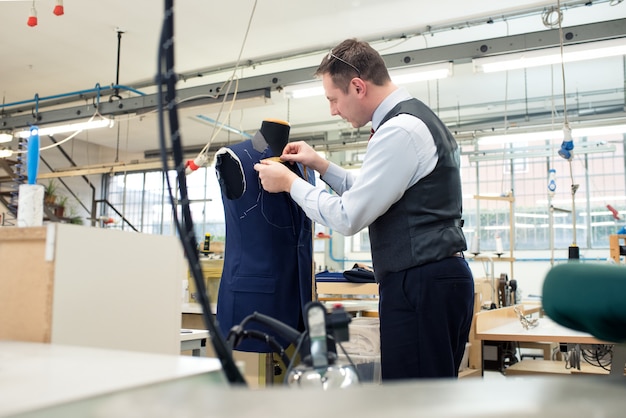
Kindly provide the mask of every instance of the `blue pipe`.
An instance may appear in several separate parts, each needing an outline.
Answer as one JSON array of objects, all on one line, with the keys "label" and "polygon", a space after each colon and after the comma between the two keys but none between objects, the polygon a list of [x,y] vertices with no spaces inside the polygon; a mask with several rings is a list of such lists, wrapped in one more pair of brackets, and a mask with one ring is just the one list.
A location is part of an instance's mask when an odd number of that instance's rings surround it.
[{"label": "blue pipe", "polygon": [[201,114],[197,114],[196,117],[201,120],[205,121],[217,127],[220,127],[226,130],[231,132],[242,136],[247,139],[251,139],[253,137],[252,135],[240,130],[220,122],[214,119]]},{"label": "blue pipe", "polygon": [[357,263],[359,262],[363,262],[372,263],[371,258],[369,259],[356,259],[336,258],[333,254],[333,250],[332,241],[333,243],[332,234],[332,229],[329,229],[329,235],[330,233],[331,237],[329,240],[329,257],[332,261],[345,263],[346,262],[353,262]]},{"label": "blue pipe", "polygon": [[98,95],[103,91],[113,90],[120,89],[134,93],[143,96],[147,95],[142,92],[127,86],[119,85],[113,85],[104,89],[100,88],[98,84],[98,88],[83,90],[61,94],[43,97],[39,97],[36,93],[35,98],[27,100],[3,104],[0,105],[0,108],[7,108],[13,106],[34,103],[38,106],[39,101],[58,99],[74,96],[79,96],[83,94],[92,93],[97,93]]}]

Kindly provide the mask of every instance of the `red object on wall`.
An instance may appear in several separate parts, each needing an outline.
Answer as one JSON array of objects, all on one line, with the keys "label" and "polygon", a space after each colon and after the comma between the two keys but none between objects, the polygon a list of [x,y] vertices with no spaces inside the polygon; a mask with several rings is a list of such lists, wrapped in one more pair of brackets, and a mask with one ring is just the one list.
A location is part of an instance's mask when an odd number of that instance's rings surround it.
[{"label": "red object on wall", "polygon": [[37,26],[38,22],[37,16],[37,12],[35,8],[33,7],[32,6],[30,14],[27,21],[27,25],[31,27],[33,27]]},{"label": "red object on wall", "polygon": [[59,16],[63,15],[64,13],[64,11],[63,0],[56,0],[56,4],[53,10],[54,15]]}]

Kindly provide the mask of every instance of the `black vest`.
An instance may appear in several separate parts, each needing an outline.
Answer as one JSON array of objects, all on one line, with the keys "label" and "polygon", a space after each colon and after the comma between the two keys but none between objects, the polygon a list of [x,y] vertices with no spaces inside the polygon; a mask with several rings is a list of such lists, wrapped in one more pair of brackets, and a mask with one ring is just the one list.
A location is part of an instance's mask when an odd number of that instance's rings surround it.
[{"label": "black vest", "polygon": [[372,261],[377,282],[391,272],[396,272],[449,257],[456,253],[467,249],[466,242],[462,229],[462,196],[460,178],[460,161],[458,145],[450,132],[440,119],[424,103],[414,98],[397,104],[383,119],[381,125],[390,119],[400,114],[411,114],[423,121],[432,135],[437,149],[438,161],[432,172],[405,191],[404,195],[382,215],[370,225],[369,230],[372,254]]}]

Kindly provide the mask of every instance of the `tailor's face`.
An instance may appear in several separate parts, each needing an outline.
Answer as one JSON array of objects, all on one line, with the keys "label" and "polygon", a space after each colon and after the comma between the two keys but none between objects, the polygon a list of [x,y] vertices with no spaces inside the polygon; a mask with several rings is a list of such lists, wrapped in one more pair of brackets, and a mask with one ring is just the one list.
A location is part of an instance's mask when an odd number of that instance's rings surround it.
[{"label": "tailor's face", "polygon": [[364,126],[369,122],[369,118],[364,116],[363,102],[362,104],[364,89],[362,80],[356,77],[352,79],[347,94],[335,85],[330,74],[326,73],[322,77],[322,82],[326,97],[330,105],[330,112],[332,116],[339,116],[351,124],[354,128],[358,128]]}]

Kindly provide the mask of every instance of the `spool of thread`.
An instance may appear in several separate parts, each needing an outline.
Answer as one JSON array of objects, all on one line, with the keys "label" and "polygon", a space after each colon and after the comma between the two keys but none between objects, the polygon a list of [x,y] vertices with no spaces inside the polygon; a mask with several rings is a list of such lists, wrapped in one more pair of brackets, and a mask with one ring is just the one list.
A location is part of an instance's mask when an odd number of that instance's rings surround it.
[{"label": "spool of thread", "polygon": [[502,240],[500,236],[498,234],[495,238],[496,246],[496,254],[499,255],[503,254],[504,253],[503,248]]},{"label": "spool of thread", "polygon": [[473,236],[470,252],[471,253],[476,255],[480,253],[480,249],[479,240],[478,234],[477,234]]},{"label": "spool of thread", "polygon": [[18,227],[34,227],[43,225],[43,212],[44,186],[36,184],[23,184],[19,186],[18,195],[18,210],[17,223]]}]

